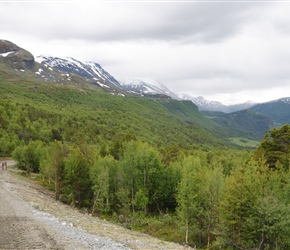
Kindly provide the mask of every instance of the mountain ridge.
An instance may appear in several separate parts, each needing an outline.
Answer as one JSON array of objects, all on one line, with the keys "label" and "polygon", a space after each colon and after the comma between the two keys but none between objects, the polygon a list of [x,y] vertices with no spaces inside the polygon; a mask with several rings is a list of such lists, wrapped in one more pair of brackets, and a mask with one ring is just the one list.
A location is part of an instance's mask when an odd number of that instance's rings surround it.
[{"label": "mountain ridge", "polygon": [[259,103],[251,102],[253,101],[248,101],[244,103],[241,103],[226,105],[220,102],[216,101],[211,101],[207,100],[203,97],[202,96],[194,97],[188,94],[182,94],[180,99],[190,100],[195,103],[198,107],[200,111],[218,111],[226,113],[230,113],[235,112],[240,110],[244,110],[252,107]]},{"label": "mountain ridge", "polygon": [[277,128],[277,126],[281,126],[285,124],[290,124],[290,97],[285,97],[274,100],[267,102],[258,104],[250,108],[252,110],[256,112],[262,113],[274,120],[274,124]]},{"label": "mountain ridge", "polygon": [[80,76],[88,80],[94,80],[101,86],[105,84],[111,87],[121,88],[121,86],[117,80],[110,74],[106,71],[97,63],[88,61],[82,62],[78,60],[71,57],[63,57],[65,58],[58,57],[41,55],[36,57],[36,61],[42,64],[45,64],[60,71],[64,73],[72,73]]},{"label": "mountain ridge", "polygon": [[[250,108],[261,103],[249,102],[241,103],[230,105],[225,105],[220,102],[207,100],[203,97],[194,97],[189,94],[184,94],[178,95],[167,88],[165,84],[157,81],[137,79],[128,79],[124,81],[119,81],[106,71],[98,63],[89,61],[83,62],[71,57],[56,57],[48,55],[42,55],[34,57],[30,52],[9,41],[1,39],[0,42],[0,63],[4,60],[10,60],[10,66],[18,65],[17,70],[35,69],[34,73],[46,81],[70,84],[71,80],[71,75],[66,74],[72,74],[75,76],[82,77],[92,84],[101,88],[107,92],[110,87],[114,88],[113,92],[125,93],[139,95],[166,95],[177,100],[190,100],[198,106],[199,110],[204,111],[219,111],[229,113]],[[61,77],[52,71],[55,69],[63,73]]]},{"label": "mountain ridge", "polygon": [[128,92],[137,94],[142,95],[165,95],[171,98],[175,99],[179,99],[177,95],[171,91],[162,83],[158,81],[152,80],[142,80],[134,78],[132,79],[127,79],[124,81],[120,81],[120,85],[121,84],[123,89],[124,89]]},{"label": "mountain ridge", "polygon": [[[98,64],[90,62],[85,63],[72,58],[65,58],[42,56],[35,59],[31,53],[22,49],[14,44],[0,39],[0,74],[5,79],[19,79],[34,83],[34,86],[38,86],[41,80],[46,83],[53,83],[61,85],[70,85],[85,93],[86,90],[101,91],[114,95],[127,96],[143,96],[151,100],[159,105],[157,112],[161,110],[166,111],[168,115],[180,119],[190,126],[197,126],[204,129],[220,138],[228,138],[232,136],[237,136],[260,140],[267,131],[273,127],[285,122],[289,122],[290,112],[287,108],[285,112],[277,112],[277,109],[285,108],[281,104],[289,106],[288,99],[273,101],[269,104],[276,107],[272,111],[268,104],[254,105],[250,109],[244,108],[245,112],[232,112],[227,115],[212,112],[204,113],[200,112],[200,107],[192,100],[183,100],[170,91],[165,85],[156,81],[130,80],[126,83],[118,81]],[[22,68],[14,68],[14,64],[10,62],[16,58]],[[206,100],[200,96],[197,100],[202,101],[209,105],[212,102]],[[25,65],[25,60],[29,57],[32,64]],[[215,106],[223,107],[224,105],[218,102],[214,102]],[[141,102],[136,97],[134,105]],[[113,107],[120,107],[117,103]],[[18,51],[22,51],[23,53],[19,53],[15,56]],[[69,93],[65,93],[68,99]],[[254,103],[246,103],[250,106]],[[154,105],[154,109],[158,108]],[[258,107],[265,107],[259,109]]]}]

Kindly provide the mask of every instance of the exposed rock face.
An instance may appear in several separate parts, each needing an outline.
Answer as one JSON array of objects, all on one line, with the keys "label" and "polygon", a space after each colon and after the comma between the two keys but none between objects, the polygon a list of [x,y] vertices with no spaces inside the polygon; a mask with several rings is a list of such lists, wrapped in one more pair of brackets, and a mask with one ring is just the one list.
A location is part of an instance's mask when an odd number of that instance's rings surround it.
[{"label": "exposed rock face", "polygon": [[6,63],[10,64],[13,68],[18,69],[31,69],[34,67],[34,63],[35,63],[33,55],[29,52],[21,48],[9,41],[5,40],[0,40],[0,63]]}]

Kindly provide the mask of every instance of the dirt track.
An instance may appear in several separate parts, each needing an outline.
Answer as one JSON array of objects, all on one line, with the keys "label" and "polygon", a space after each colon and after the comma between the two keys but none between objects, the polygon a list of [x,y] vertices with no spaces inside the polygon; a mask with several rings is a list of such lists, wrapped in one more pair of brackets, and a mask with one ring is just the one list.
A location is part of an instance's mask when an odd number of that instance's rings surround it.
[{"label": "dirt track", "polygon": [[3,249],[59,249],[62,247],[58,245],[54,238],[38,221],[34,220],[31,211],[30,207],[24,202],[14,193],[9,190],[9,180],[7,172],[1,170],[0,173],[0,199],[1,203],[0,208],[0,248]]},{"label": "dirt track", "polygon": [[[184,246],[162,241],[144,234],[126,229],[100,219],[93,217],[88,214],[83,214],[53,199],[53,194],[38,185],[33,181],[16,174],[8,168],[7,172],[0,169],[0,249],[108,249],[112,250],[127,249],[186,249]],[[11,160],[10,164],[14,163]]]}]

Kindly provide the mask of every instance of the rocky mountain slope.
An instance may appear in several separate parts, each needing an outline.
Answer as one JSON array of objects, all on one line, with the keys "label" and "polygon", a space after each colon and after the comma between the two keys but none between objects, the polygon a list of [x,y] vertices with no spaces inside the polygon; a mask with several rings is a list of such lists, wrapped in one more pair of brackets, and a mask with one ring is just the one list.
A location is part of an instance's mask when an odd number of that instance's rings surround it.
[{"label": "rocky mountain slope", "polygon": [[[123,95],[123,91],[120,87],[119,83],[107,72],[102,67],[97,64],[92,63],[88,66],[74,59],[65,60],[50,58],[39,58],[35,59],[31,53],[9,41],[5,40],[0,40],[0,75],[3,79],[27,81],[33,81],[37,84],[41,82],[56,83],[63,85],[73,85],[82,89],[102,90],[112,94]],[[84,77],[86,71],[88,77]]]},{"label": "rocky mountain slope", "polygon": [[93,62],[82,62],[77,60],[73,58],[63,58],[48,56],[37,56],[36,61],[44,65],[47,65],[52,68],[56,69],[65,74],[74,74],[96,83],[101,86],[109,88],[113,87],[122,88],[118,81],[98,64]]},{"label": "rocky mountain slope", "polygon": [[6,62],[9,66],[13,67],[16,70],[20,70],[31,69],[33,68],[35,63],[33,55],[29,52],[27,50],[23,49],[16,45],[8,41],[4,40],[0,40],[0,63]]}]

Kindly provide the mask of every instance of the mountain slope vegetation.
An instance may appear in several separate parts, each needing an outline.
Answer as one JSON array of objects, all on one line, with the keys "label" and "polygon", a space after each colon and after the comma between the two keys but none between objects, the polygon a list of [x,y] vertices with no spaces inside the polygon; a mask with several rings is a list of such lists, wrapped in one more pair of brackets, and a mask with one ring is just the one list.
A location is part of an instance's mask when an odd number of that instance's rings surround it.
[{"label": "mountain slope vegetation", "polygon": [[[60,102],[65,95],[65,90],[61,90],[59,94],[55,86],[50,88],[38,85],[41,83],[54,83],[69,86],[74,90],[83,92],[83,98],[78,94],[81,100],[74,97],[77,102],[84,105],[84,100],[92,100],[89,102],[94,103],[92,95],[103,92],[121,96],[126,96],[126,101],[131,100],[127,106],[129,110],[133,111],[136,102],[145,100],[149,106],[149,100],[154,101],[162,107],[164,112],[175,117],[170,120],[179,119],[187,123],[186,128],[195,126],[194,131],[199,130],[204,132],[201,133],[193,132],[196,139],[192,140],[190,135],[186,140],[184,135],[180,135],[181,141],[187,140],[186,144],[191,144],[195,141],[202,141],[206,142],[212,140],[216,141],[220,144],[225,144],[225,140],[234,136],[248,139],[261,140],[265,132],[271,128],[271,123],[267,118],[253,112],[247,112],[246,116],[244,112],[236,112],[228,115],[214,116],[207,113],[206,117],[199,112],[196,106],[190,101],[179,101],[171,99],[164,95],[156,94],[144,95],[149,98],[132,99],[132,94],[128,93],[115,79],[98,64],[89,62],[84,63],[72,58],[40,57],[35,61],[33,55],[27,51],[8,41],[0,40],[0,71],[3,78],[11,82],[34,83],[34,88],[39,90],[48,94],[53,100],[56,96]],[[198,139],[204,133],[208,135],[204,137],[212,138],[208,140]],[[164,134],[161,141],[168,137],[169,132]],[[138,106],[140,115],[144,106]],[[107,106],[109,102],[115,102],[112,98],[108,98]],[[49,95],[53,88],[56,93]],[[180,139],[172,138],[174,143]],[[147,127],[150,122],[144,121]],[[66,101],[70,99],[67,94]],[[158,108],[156,104],[153,108]],[[207,143],[214,145],[217,143]],[[48,97],[43,96],[44,100]],[[186,132],[188,137],[190,133]],[[213,137],[219,137],[215,140]],[[41,88],[46,88],[42,91]],[[75,95],[75,92],[70,95]],[[154,138],[154,136],[149,137]]]},{"label": "mountain slope vegetation", "polygon": [[281,99],[256,105],[250,109],[252,110],[266,115],[275,121],[275,126],[281,126],[285,124],[290,123],[290,98],[281,98]]},{"label": "mountain slope vegetation", "polygon": [[[72,129],[73,125],[79,127],[73,137],[81,136],[83,132],[86,136],[82,138],[88,137],[88,141],[105,139],[111,141],[115,138],[124,136],[129,133],[140,139],[145,140],[154,144],[166,145],[173,144],[179,144],[187,147],[203,145],[206,147],[213,145],[221,145],[225,143],[215,137],[205,130],[200,127],[188,124],[166,111],[162,105],[150,98],[130,97],[113,96],[107,93],[87,90],[85,91],[73,86],[64,86],[56,84],[34,84],[22,82],[12,82],[0,81],[0,85],[2,94],[2,99],[8,102],[5,104],[15,108],[23,106],[18,109],[28,109],[36,113],[35,116],[39,113],[45,115],[58,117],[58,121],[56,121],[46,129],[54,129],[66,131]],[[66,122],[71,124],[57,124],[62,120],[66,120]],[[49,120],[44,121],[50,124]]]},{"label": "mountain slope vegetation", "polygon": [[[83,79],[77,75],[64,75],[54,69],[35,63],[32,68],[26,66],[16,71],[5,59],[8,53],[0,51],[2,55],[0,66],[0,89],[1,93],[0,110],[0,156],[12,156],[18,163],[18,167],[28,176],[33,172],[38,180],[46,187],[54,191],[56,199],[93,215],[105,218],[131,229],[138,229],[163,239],[195,246],[201,249],[289,249],[290,222],[289,191],[290,183],[289,160],[289,125],[274,129],[267,134],[256,151],[232,147],[227,138],[241,135],[261,138],[263,133],[272,126],[273,120],[263,114],[248,110],[228,114],[218,113],[206,113],[206,118],[191,101],[177,101],[162,95],[132,96],[120,89],[111,90]],[[54,74],[43,77],[35,73],[35,67],[45,67]],[[58,82],[56,76],[64,78]]]},{"label": "mountain slope vegetation", "polygon": [[220,112],[206,111],[202,112],[204,115],[222,126],[227,131],[231,133],[227,134],[233,137],[245,137],[249,139],[258,140],[262,140],[265,134],[269,130],[274,127],[274,121],[270,118],[264,114],[256,112],[250,109],[246,109],[248,110],[237,111],[229,114]]}]

